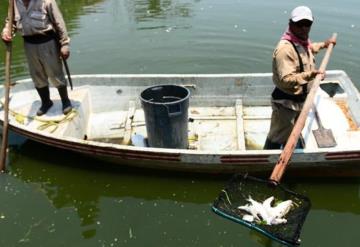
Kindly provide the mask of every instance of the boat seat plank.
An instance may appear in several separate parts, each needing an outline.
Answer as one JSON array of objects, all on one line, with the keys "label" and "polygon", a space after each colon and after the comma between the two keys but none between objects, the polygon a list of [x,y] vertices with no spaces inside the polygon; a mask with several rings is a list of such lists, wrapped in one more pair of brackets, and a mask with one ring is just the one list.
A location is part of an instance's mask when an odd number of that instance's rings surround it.
[{"label": "boat seat plank", "polygon": [[190,133],[195,133],[198,137],[197,143],[193,144],[199,150],[205,150],[209,151],[210,150],[214,151],[227,150],[233,150],[237,149],[236,126],[236,121],[232,120],[200,120],[192,122],[192,130],[190,130]]},{"label": "boat seat plank", "polygon": [[189,116],[193,121],[189,123],[189,144],[191,149],[220,151],[221,150],[232,150],[237,149],[236,132],[236,124],[235,107],[217,107],[189,107]]},{"label": "boat seat plank", "polygon": [[129,101],[129,108],[125,124],[124,137],[122,143],[124,145],[129,145],[129,144],[131,140],[132,128],[132,124],[134,119],[135,111],[136,111],[135,102],[133,101]]},{"label": "boat seat plank", "polygon": [[242,101],[241,99],[237,99],[235,105],[236,120],[237,138],[237,145],[239,150],[244,150],[246,149],[245,144],[245,135],[244,131],[243,114],[243,108]]},{"label": "boat seat plank", "polygon": [[87,129],[87,134],[88,140],[94,140],[103,141],[116,140],[114,139],[121,140],[124,136],[124,130],[125,122],[127,115],[127,111],[110,111],[112,112],[93,113],[90,115],[88,128]]},{"label": "boat seat plank", "polygon": [[264,119],[270,120],[271,118],[272,110],[271,106],[255,106],[257,107],[251,106],[243,106],[243,116],[244,120],[248,120],[257,119],[262,120],[260,119],[266,120]]}]

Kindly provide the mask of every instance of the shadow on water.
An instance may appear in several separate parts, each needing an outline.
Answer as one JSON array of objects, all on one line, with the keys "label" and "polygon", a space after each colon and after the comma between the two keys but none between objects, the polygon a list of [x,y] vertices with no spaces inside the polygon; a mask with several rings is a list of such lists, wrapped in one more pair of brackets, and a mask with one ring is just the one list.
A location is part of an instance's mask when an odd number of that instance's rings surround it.
[{"label": "shadow on water", "polygon": [[[34,183],[38,185],[54,207],[58,209],[69,207],[75,207],[83,227],[95,224],[99,209],[100,198],[114,198],[119,201],[128,198],[136,198],[145,201],[152,201],[167,200],[186,203],[199,204],[211,204],[224,185],[229,180],[230,175],[219,176],[169,172],[116,166],[73,153],[61,150],[27,140],[23,145],[13,149],[10,156],[9,173],[27,183]],[[360,216],[360,196],[359,179],[313,178],[303,178],[299,179],[289,178],[284,181],[285,186],[294,191],[307,195],[312,200],[312,209],[321,209],[339,212],[349,212]],[[84,238],[95,236],[94,230],[83,232]],[[341,200],[334,200],[333,197],[337,198],[341,195]],[[324,194],[324,189],[329,192]],[[267,240],[262,238],[257,241]],[[354,198],[358,198],[356,204]]]},{"label": "shadow on water", "polygon": [[[233,176],[229,174],[205,174],[148,169],[142,168],[122,166],[93,159],[83,155],[55,148],[25,139],[11,132],[10,133],[11,140],[16,140],[17,144],[22,144],[12,147],[16,153],[10,156],[11,162],[10,172],[15,172],[27,181],[36,182],[45,182],[40,179],[50,179],[59,186],[63,187],[72,186],[68,181],[75,183],[77,188],[86,190],[88,186],[81,181],[86,176],[94,181],[95,183],[100,185],[98,190],[93,191],[94,195],[104,192],[101,188],[110,182],[116,183],[117,190],[104,191],[110,195],[128,196],[129,195],[150,200],[157,199],[168,199],[170,192],[176,190],[175,186],[180,185],[180,190],[185,189],[182,183],[200,181],[207,184],[212,184],[211,188],[217,188]],[[345,187],[347,193],[343,195],[343,201],[355,197],[360,197],[360,189],[358,185],[360,178],[312,177],[296,176],[292,174],[288,177],[284,176],[282,183],[290,189],[296,191],[304,193],[313,198],[319,198],[318,194],[325,187],[334,194],[341,194]],[[213,198],[202,193],[200,184],[199,187],[193,185],[193,191],[200,193],[194,194],[191,198],[185,197],[181,200],[202,203],[211,201]],[[147,193],[142,186],[142,182],[151,182],[152,187],[161,194]],[[268,174],[261,173],[252,175],[261,178],[266,178]],[[170,190],[162,187],[164,183],[173,186]],[[339,201],[332,203],[337,209],[341,202]],[[138,184],[133,181],[134,177],[142,181]],[[131,185],[131,190],[121,189]],[[66,176],[60,176],[59,172],[66,174]],[[317,187],[321,187],[318,191]]]},{"label": "shadow on water", "polygon": [[[68,152],[27,140],[23,145],[11,148],[9,174],[29,184],[36,184],[46,196],[51,204],[58,209],[70,207],[75,209],[81,221],[81,225],[85,230],[88,226],[95,225],[100,211],[100,199],[109,198],[120,201],[130,198],[137,199],[145,202],[158,201],[171,201],[176,203],[211,204],[224,182],[230,177],[211,177],[199,175],[164,172],[165,171],[144,170],[137,168],[119,167],[82,156],[75,153]],[[84,238],[92,238],[97,232],[92,229],[82,233]]]}]

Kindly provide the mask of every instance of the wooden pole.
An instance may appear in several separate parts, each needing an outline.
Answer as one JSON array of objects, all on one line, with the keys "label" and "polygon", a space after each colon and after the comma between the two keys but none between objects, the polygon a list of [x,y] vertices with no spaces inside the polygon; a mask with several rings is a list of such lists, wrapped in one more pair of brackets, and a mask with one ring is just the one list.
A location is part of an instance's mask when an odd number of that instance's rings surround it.
[{"label": "wooden pole", "polygon": [[[270,179],[278,183],[279,183],[281,179],[290,160],[299,138],[306,121],[306,119],[310,110],[313,106],[313,102],[315,97],[316,92],[320,84],[321,78],[322,80],[322,75],[318,74],[315,78],[309,94],[308,94],[303,107],[290,135],[284,148],[275,166],[271,175]],[[328,47],[319,69],[321,71],[325,71],[334,45],[331,43]],[[335,32],[332,37],[332,38],[336,39],[337,35]]]},{"label": "wooden pole", "polygon": [[[11,79],[11,63],[12,45],[12,41],[6,43],[5,66],[5,78],[4,87],[5,91],[4,114],[3,128],[2,137],[2,142],[0,154],[0,172],[3,172],[5,168],[7,152],[8,142],[8,121],[9,103],[9,99]],[[14,0],[10,0],[8,8],[8,30],[12,36],[12,30],[14,19]]]}]

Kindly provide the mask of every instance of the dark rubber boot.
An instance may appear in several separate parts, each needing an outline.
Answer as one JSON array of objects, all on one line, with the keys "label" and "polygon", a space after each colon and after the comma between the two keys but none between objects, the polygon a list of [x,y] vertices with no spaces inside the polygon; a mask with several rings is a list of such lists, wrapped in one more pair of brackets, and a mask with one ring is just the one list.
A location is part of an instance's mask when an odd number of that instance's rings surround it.
[{"label": "dark rubber boot", "polygon": [[37,112],[37,116],[39,116],[43,115],[50,109],[53,104],[53,103],[50,99],[50,94],[49,87],[45,87],[41,88],[36,88],[37,91],[40,97],[41,101],[41,106]]},{"label": "dark rubber boot", "polygon": [[65,86],[63,86],[58,88],[58,91],[61,98],[62,104],[63,114],[65,115],[72,111],[72,105],[70,100],[68,96],[67,87]]},{"label": "dark rubber boot", "polygon": [[263,149],[268,150],[276,149],[280,149],[281,148],[281,144],[280,144],[273,142],[272,142],[267,138]]}]

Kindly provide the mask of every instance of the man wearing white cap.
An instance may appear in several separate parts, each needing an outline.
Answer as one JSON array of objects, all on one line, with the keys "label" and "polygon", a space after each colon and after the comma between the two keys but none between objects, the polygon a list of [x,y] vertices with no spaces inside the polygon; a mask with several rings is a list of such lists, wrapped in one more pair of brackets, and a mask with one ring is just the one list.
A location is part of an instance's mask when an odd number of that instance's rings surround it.
[{"label": "man wearing white cap", "polygon": [[[312,43],[309,39],[309,33],[314,19],[311,10],[305,6],[299,6],[292,10],[288,27],[274,51],[273,56],[273,80],[275,88],[272,94],[272,113],[270,130],[263,149],[278,149],[285,145],[287,140],[300,113],[307,95],[309,82],[310,84],[317,75],[325,73],[316,69],[315,66],[314,54],[318,53],[321,49],[328,47],[330,43],[336,44],[336,40],[330,38],[324,42]],[[297,147],[304,147],[303,139],[301,137]]]}]

